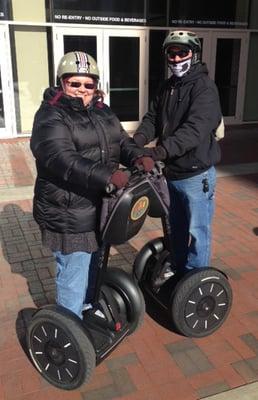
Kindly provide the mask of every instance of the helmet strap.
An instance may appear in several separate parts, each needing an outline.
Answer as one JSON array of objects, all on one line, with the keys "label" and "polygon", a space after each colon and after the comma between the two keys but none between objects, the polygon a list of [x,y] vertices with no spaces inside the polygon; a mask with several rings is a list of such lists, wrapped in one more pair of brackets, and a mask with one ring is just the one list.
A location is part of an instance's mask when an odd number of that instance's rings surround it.
[{"label": "helmet strap", "polygon": [[196,64],[196,63],[200,62],[200,53],[198,52],[193,51],[192,60],[192,65]]},{"label": "helmet strap", "polygon": [[63,91],[64,91],[65,87],[65,78],[64,80],[61,76],[60,81],[60,85]]}]

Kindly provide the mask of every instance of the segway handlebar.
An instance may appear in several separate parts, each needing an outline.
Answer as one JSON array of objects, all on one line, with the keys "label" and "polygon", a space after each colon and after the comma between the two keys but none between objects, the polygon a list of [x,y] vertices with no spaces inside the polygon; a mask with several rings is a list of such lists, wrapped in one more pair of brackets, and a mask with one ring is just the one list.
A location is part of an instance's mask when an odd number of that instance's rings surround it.
[{"label": "segway handlebar", "polygon": [[114,184],[110,183],[106,185],[105,191],[107,194],[111,194],[112,193],[116,190],[116,186]]},{"label": "segway handlebar", "polygon": [[[110,194],[118,190],[116,186],[117,185],[115,185],[111,183],[110,183],[106,185],[105,192],[108,194]],[[129,178],[130,178],[132,174],[133,176],[133,172],[136,167],[132,168],[134,169],[122,169],[122,170],[128,177]]]},{"label": "segway handlebar", "polygon": [[[131,167],[133,168],[128,169],[124,169],[123,172],[124,172],[128,175],[128,179],[129,178],[133,175],[141,173],[152,174],[157,175],[155,174],[160,175],[162,174],[162,170],[164,169],[165,165],[164,163],[160,161],[156,161],[155,164],[154,168],[148,173],[145,172],[143,167],[142,165]],[[107,194],[111,194],[117,191],[117,187],[114,184],[110,183],[106,185],[105,191]]]}]

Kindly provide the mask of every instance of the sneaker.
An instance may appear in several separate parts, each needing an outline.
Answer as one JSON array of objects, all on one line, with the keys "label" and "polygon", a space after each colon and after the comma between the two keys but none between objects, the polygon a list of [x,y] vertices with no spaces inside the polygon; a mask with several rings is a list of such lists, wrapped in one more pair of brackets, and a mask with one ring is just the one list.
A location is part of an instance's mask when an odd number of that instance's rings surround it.
[{"label": "sneaker", "polygon": [[98,309],[94,311],[94,315],[95,315],[101,318],[105,319],[105,314],[99,309]]},{"label": "sneaker", "polygon": [[86,316],[94,316],[104,319],[102,320],[106,319],[106,317],[99,304],[94,305],[90,304],[85,304],[83,308],[83,315]]},{"label": "sneaker", "polygon": [[82,312],[87,311],[93,308],[92,304],[90,303],[86,304],[84,304],[82,308]]}]

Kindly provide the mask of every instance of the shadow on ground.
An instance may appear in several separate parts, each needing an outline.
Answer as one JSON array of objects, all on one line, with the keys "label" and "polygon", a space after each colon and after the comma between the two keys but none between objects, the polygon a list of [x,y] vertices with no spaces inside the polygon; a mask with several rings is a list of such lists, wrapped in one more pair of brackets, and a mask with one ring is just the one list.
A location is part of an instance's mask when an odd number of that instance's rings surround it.
[{"label": "shadow on ground", "polygon": [[[5,204],[0,214],[0,237],[3,256],[10,266],[11,273],[19,274],[26,279],[28,287],[28,294],[24,294],[23,305],[31,304],[31,298],[36,307],[25,307],[20,310],[17,316],[16,325],[17,336],[22,347],[27,355],[26,340],[25,335],[27,326],[35,310],[39,307],[55,302],[55,267],[54,260],[50,251],[42,246],[40,232],[31,212],[26,212],[17,204]],[[110,256],[108,265],[111,267],[117,267],[122,269],[131,274],[134,260],[136,256],[137,252],[130,244],[126,243],[116,247],[116,254]],[[146,297],[146,310],[148,314],[160,324],[169,329],[166,315],[158,308],[154,304],[151,299]]]},{"label": "shadow on ground", "polygon": [[37,308],[52,301],[54,301],[55,296],[55,284],[54,279],[55,273],[54,260],[50,251],[42,247],[40,232],[37,225],[34,221],[32,213],[23,211],[19,205],[15,204],[6,204],[3,208],[0,214],[0,237],[3,255],[10,267],[12,273],[19,274],[27,280],[29,294]]},{"label": "shadow on ground", "polygon": [[[28,297],[33,300],[35,308],[22,308],[19,313],[17,319],[17,335],[24,349],[24,334],[28,323],[35,309],[55,301],[55,269],[54,260],[50,251],[42,247],[39,228],[33,219],[32,213],[28,212],[24,212],[20,206],[16,204],[8,204],[4,206],[0,215],[0,236],[3,254],[10,267],[12,273],[19,274],[26,279],[28,287],[28,294],[24,294],[24,305],[29,304]],[[172,324],[171,312],[168,305],[168,310],[158,304],[147,292],[143,291],[146,304],[146,311],[150,317],[163,327],[171,331],[176,332],[175,326]],[[110,255],[108,266],[121,268],[131,275],[133,265],[137,252],[128,242],[116,247],[116,254]],[[257,227],[252,230],[257,235],[258,229]],[[171,290],[166,295],[169,299],[171,295]]]}]

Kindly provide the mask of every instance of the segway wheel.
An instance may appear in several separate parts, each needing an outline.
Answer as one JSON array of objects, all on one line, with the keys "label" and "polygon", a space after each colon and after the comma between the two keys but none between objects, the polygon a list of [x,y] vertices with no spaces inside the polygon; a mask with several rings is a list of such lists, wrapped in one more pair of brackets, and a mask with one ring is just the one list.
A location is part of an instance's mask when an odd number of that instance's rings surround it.
[{"label": "segway wheel", "polygon": [[225,321],[230,311],[232,303],[232,291],[227,278],[223,273],[213,268],[201,268],[203,269],[194,270],[186,274],[178,283],[175,289],[170,302],[171,306],[172,320],[178,332],[189,337],[204,337],[209,335],[218,329]]},{"label": "segway wheel", "polygon": [[33,317],[29,325],[27,332],[27,344],[32,362],[45,379],[53,385],[61,389],[67,390],[71,390],[79,387],[83,384],[88,382],[95,367],[96,357],[93,346],[80,325],[80,321],[75,320],[54,310],[40,309]]},{"label": "segway wheel", "polygon": [[145,301],[142,293],[136,282],[124,271],[117,268],[109,268],[105,277],[105,284],[109,286],[113,291],[113,295],[115,299],[119,306],[120,312],[127,316],[127,319],[130,325],[128,335],[130,335],[140,328],[143,323],[145,312]]}]

